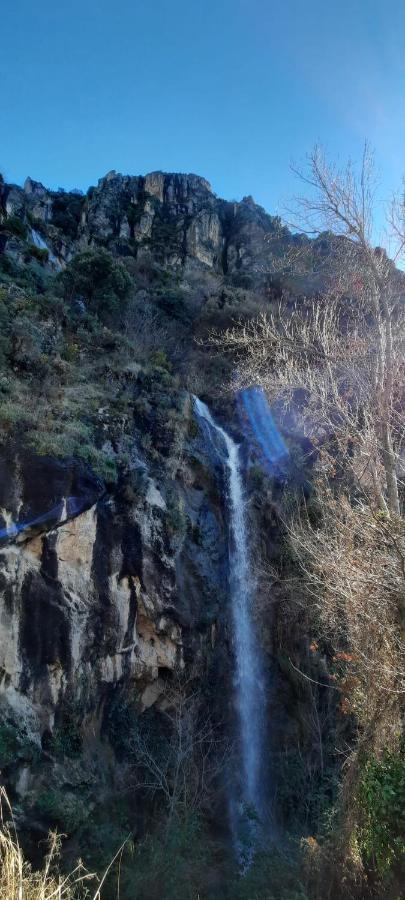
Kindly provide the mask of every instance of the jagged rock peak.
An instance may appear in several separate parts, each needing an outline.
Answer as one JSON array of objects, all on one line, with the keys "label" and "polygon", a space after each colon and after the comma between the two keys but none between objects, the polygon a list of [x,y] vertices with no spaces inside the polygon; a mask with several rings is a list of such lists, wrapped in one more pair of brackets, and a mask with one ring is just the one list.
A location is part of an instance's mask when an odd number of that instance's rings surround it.
[{"label": "jagged rock peak", "polygon": [[23,189],[25,194],[29,195],[33,195],[42,196],[50,192],[48,190],[41,182],[33,180],[29,175],[24,182]]},{"label": "jagged rock peak", "polygon": [[213,196],[211,185],[205,178],[192,173],[171,173],[160,171],[153,171],[143,176],[137,176],[123,175],[112,170],[98,180],[98,189],[102,189],[109,185],[114,185],[118,188],[123,187],[134,187],[142,190],[147,194],[163,202],[170,203],[177,202],[183,203],[193,197],[207,197],[207,195]]},{"label": "jagged rock peak", "polygon": [[174,185],[181,186],[190,190],[202,190],[212,193],[212,188],[208,180],[201,176],[191,173],[180,173],[166,172],[158,170],[147,173],[143,176],[136,176],[124,175],[117,173],[114,169],[109,171],[106,175],[99,179],[98,184],[100,185],[105,182],[114,180],[121,181],[135,178],[138,180],[144,178],[145,184],[145,190],[147,185],[151,187],[155,185],[166,185],[164,186]]}]

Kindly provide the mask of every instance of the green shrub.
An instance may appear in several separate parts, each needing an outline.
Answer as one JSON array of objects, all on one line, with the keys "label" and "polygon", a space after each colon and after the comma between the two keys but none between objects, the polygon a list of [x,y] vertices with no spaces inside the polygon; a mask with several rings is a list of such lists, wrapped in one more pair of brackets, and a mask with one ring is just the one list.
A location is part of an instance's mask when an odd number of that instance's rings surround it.
[{"label": "green shrub", "polygon": [[122,264],[114,259],[106,249],[100,249],[95,251],[91,250],[77,254],[58,278],[66,298],[71,300],[78,296],[83,296],[89,312],[98,316],[102,322],[107,323],[123,312],[132,282],[128,272]]},{"label": "green shrub", "polygon": [[173,536],[180,538],[186,533],[188,520],[184,507],[184,502],[180,496],[176,496],[175,492],[169,491],[167,495],[167,507],[166,522],[169,533]]},{"label": "green shrub", "polygon": [[38,247],[34,244],[29,244],[27,251],[28,257],[32,257],[38,261],[42,264],[47,262],[49,258],[49,253],[48,249]]},{"label": "green shrub", "polygon": [[359,795],[362,821],[359,830],[359,846],[368,865],[376,869],[378,875],[383,876],[399,868],[405,873],[405,761],[403,751],[399,753],[385,753],[381,760],[369,760],[365,765],[360,782]]},{"label": "green shrub", "polygon": [[252,465],[249,470],[249,478],[251,486],[253,490],[262,490],[265,485],[266,481],[266,477],[264,471],[260,466],[256,465]]},{"label": "green shrub", "polygon": [[62,757],[67,756],[71,758],[78,758],[82,751],[82,736],[81,732],[82,710],[72,703],[65,703],[65,704],[59,716],[53,732],[53,749],[56,755]]},{"label": "green shrub", "polygon": [[47,233],[46,225],[43,219],[35,216],[29,209],[27,213],[27,218],[32,228],[34,229],[45,238]]},{"label": "green shrub", "polygon": [[166,835],[159,835],[149,837],[135,845],[133,861],[127,875],[130,885],[130,900],[197,900],[208,896],[206,888],[210,880],[210,865],[213,861],[210,857],[210,847],[198,816],[194,815],[189,817],[184,823],[174,823]]},{"label": "green shrub", "polygon": [[10,765],[16,765],[18,760],[29,762],[35,761],[40,753],[39,747],[23,734],[14,725],[7,723],[0,724],[0,769],[3,769]]},{"label": "green shrub", "polygon": [[90,813],[89,803],[82,797],[78,797],[73,793],[51,788],[42,792],[37,799],[36,804],[37,809],[40,815],[47,819],[52,826],[55,826],[69,834],[75,831],[84,824]]},{"label": "green shrub", "polygon": [[16,729],[7,724],[2,724],[0,727],[0,767],[4,768],[16,761],[19,744],[18,745],[17,733]]},{"label": "green shrub", "polygon": [[69,362],[74,362],[78,359],[80,352],[80,347],[78,343],[71,341],[65,345],[63,352],[64,359],[65,359]]},{"label": "green shrub", "polygon": [[38,408],[33,406],[29,407],[26,401],[19,402],[12,399],[5,399],[0,402],[0,423],[3,428],[11,429],[15,426],[34,427],[38,422]]},{"label": "green shrub", "polygon": [[229,896],[233,900],[309,900],[300,878],[299,861],[286,847],[282,852],[271,846],[268,851],[260,850],[255,853],[248,869],[243,873],[239,873],[232,886]]},{"label": "green shrub", "polygon": [[27,234],[27,227],[23,221],[16,215],[9,215],[3,222],[1,226],[1,230],[6,233],[25,239]]},{"label": "green shrub", "polygon": [[52,216],[52,224],[73,240],[77,235],[77,233],[84,201],[83,197],[75,193],[65,193],[59,192],[53,195]]},{"label": "green shrub", "polygon": [[166,352],[163,350],[158,350],[153,353],[152,352],[151,361],[153,365],[158,367],[164,369],[170,373],[172,370],[172,364],[168,358]]},{"label": "green shrub", "polygon": [[0,254],[0,277],[1,281],[5,282],[9,282],[13,275],[16,279],[18,276],[19,270],[14,260],[4,252]]},{"label": "green shrub", "polygon": [[[41,422],[41,426],[32,431],[28,438],[28,443],[39,455],[46,456],[66,457],[70,456],[80,458],[92,468],[95,474],[109,483],[115,483],[118,477],[117,459],[113,458],[104,450],[96,447],[94,443],[95,439],[91,427],[79,420],[74,420],[69,423],[62,423],[56,418],[47,426],[46,420]],[[9,411],[10,404],[1,404],[0,409],[0,422],[3,406]]]},{"label": "green shrub", "polygon": [[96,475],[98,475],[105,481],[110,484],[116,483],[118,476],[118,460],[109,456],[105,451],[94,446],[85,446],[78,448],[77,455],[90,465]]},{"label": "green shrub", "polygon": [[156,296],[156,302],[158,307],[168,318],[176,320],[185,324],[189,324],[191,320],[190,311],[187,306],[184,294],[181,290],[171,289],[169,288],[165,290],[159,291]]}]

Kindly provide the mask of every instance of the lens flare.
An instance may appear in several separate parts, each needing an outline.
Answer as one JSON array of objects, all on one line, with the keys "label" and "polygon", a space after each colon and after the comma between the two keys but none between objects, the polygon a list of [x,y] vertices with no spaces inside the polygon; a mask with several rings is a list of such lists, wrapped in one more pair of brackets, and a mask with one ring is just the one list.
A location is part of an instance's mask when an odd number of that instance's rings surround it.
[{"label": "lens flare", "polygon": [[[85,501],[79,497],[71,496],[66,499],[66,508],[65,506],[65,501],[61,500],[59,503],[43,514],[32,519],[18,523],[14,523],[3,529],[0,529],[0,539],[7,539],[15,536],[27,530],[32,527],[45,523],[50,520],[63,521],[67,518],[77,515],[84,508]],[[65,508],[67,513],[63,515]]]},{"label": "lens flare", "polygon": [[284,440],[278,429],[263,389],[257,386],[240,391],[238,395],[238,407],[241,423],[246,436],[255,447],[262,462],[273,475],[282,469],[288,458],[289,452]]}]

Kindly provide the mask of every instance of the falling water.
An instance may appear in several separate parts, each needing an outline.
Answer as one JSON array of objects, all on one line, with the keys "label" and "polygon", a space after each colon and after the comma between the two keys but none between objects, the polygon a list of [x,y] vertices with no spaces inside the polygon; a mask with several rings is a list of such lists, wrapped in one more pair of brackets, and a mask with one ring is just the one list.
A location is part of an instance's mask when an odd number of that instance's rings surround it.
[{"label": "falling water", "polygon": [[48,245],[44,240],[41,234],[33,228],[31,230],[32,241],[35,246],[42,250],[48,250],[48,259],[51,264],[53,268],[59,271],[62,267],[60,262],[50,249]]},{"label": "falling water", "polygon": [[252,604],[254,593],[254,581],[251,568],[247,533],[246,504],[243,487],[240,448],[234,441],[213,419],[206,405],[194,397],[196,411],[200,420],[205,423],[211,442],[224,459],[227,471],[230,530],[229,552],[230,570],[229,576],[235,652],[235,686],[240,733],[241,765],[239,797],[242,806],[254,809],[261,818],[265,815],[265,791],[263,779],[263,751],[265,735],[265,708],[266,704],[261,654],[256,634]]}]

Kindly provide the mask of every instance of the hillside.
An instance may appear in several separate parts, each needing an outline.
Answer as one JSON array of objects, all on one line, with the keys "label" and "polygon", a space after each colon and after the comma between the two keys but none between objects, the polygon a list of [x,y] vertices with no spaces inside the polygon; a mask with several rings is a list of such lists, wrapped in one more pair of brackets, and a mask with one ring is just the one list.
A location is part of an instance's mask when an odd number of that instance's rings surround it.
[{"label": "hillside", "polygon": [[[339,398],[325,426],[307,383],[276,341],[280,333],[293,349],[304,347],[313,371],[319,371],[320,344],[305,343],[305,324],[315,303],[318,323],[335,301],[343,241],[327,232],[312,240],[292,233],[247,196],[240,202],[218,199],[204,177],[156,172],[143,176],[123,176],[111,171],[86,193],[51,191],[29,177],[23,188],[0,181],[0,557],[1,621],[0,766],[24,849],[35,865],[50,827],[65,833],[63,866],[80,856],[99,873],[130,835],[122,862],[122,896],[146,900],[196,898],[259,900],[337,897],[399,897],[403,841],[393,812],[384,817],[383,791],[391,792],[393,811],[399,808],[403,791],[400,728],[402,712],[398,668],[402,609],[399,597],[400,564],[392,548],[403,545],[399,519],[363,500],[376,473],[364,475],[367,446],[355,437],[366,433],[367,406],[354,403],[348,365],[337,353]],[[262,790],[269,819],[255,850],[255,816],[244,794],[238,693],[244,676],[232,614],[241,526],[228,489],[235,471],[243,483],[243,552],[249,558],[237,585],[252,596],[252,636],[261,673],[250,692],[251,721],[263,719],[260,755]],[[356,334],[355,356],[366,355],[357,312],[364,304],[352,272],[341,293],[335,349],[343,354]],[[363,561],[385,604],[386,633],[368,625],[374,641],[365,646],[359,638],[370,610],[364,603]],[[349,586],[361,612],[357,618],[341,603],[337,625],[327,615],[337,608],[330,581],[345,595],[346,560],[350,560]],[[238,806],[238,853],[246,859],[241,871],[232,846],[233,812]],[[343,398],[354,422],[356,433],[341,433]],[[403,276],[387,261],[387,276],[401,298]],[[276,337],[268,326],[264,351],[261,316],[278,316]],[[271,465],[276,443],[286,449],[281,465]],[[378,674],[380,692],[373,685],[376,660],[390,673]],[[329,573],[338,560],[343,583]],[[246,353],[246,333],[258,342]],[[115,890],[113,873],[105,895]],[[311,541],[318,540],[315,566]],[[375,826],[376,809],[384,827]]]}]

